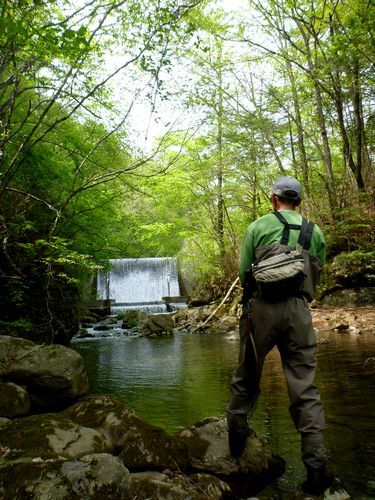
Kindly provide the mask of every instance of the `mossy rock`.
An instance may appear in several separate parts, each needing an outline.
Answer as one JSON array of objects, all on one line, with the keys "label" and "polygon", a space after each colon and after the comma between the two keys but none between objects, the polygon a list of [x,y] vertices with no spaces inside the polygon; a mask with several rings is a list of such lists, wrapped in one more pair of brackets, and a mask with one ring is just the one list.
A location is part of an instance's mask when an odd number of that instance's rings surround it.
[{"label": "mossy rock", "polygon": [[357,251],[342,253],[336,256],[328,267],[327,270],[328,274],[334,279],[335,283],[345,286],[375,286],[375,251],[365,252],[358,250]]},{"label": "mossy rock", "polygon": [[153,470],[162,470],[166,468],[176,468],[185,469],[187,462],[187,449],[183,442],[175,437],[168,434],[161,428],[147,423],[139,417],[128,407],[111,395],[91,395],[84,398],[71,407],[64,411],[64,415],[80,425],[89,427],[100,432],[105,439],[110,449],[118,455],[128,469],[133,470],[143,470],[149,468]]},{"label": "mossy rock", "polygon": [[46,461],[42,459],[36,462],[29,461],[14,463],[8,463],[0,468],[0,490],[6,499],[18,500],[31,499],[45,499],[68,500],[83,498],[90,498],[90,500],[101,500],[105,498],[115,498],[121,500],[130,498],[128,493],[129,481],[129,473],[119,459],[108,454],[90,454],[75,460],[65,460],[60,457]]},{"label": "mossy rock", "polygon": [[0,381],[0,416],[12,418],[24,416],[28,415],[30,411],[30,399],[28,394],[26,390],[22,387],[15,384],[11,382],[4,383]]},{"label": "mossy rock", "polygon": [[0,429],[0,440],[2,447],[9,450],[6,457],[8,461],[27,457],[47,459],[59,456],[61,457],[74,458],[91,453],[101,453],[109,450],[104,438],[98,431],[78,425],[62,415],[58,414],[41,414],[13,420],[4,427]]},{"label": "mossy rock", "polygon": [[122,324],[121,328],[125,329],[129,329],[133,328],[137,326],[139,321],[139,311],[135,310],[130,310],[123,313],[121,313],[121,317],[118,319],[122,319]]},{"label": "mossy rock", "polygon": [[371,287],[375,286],[375,251],[365,252],[358,250],[352,252],[345,252],[338,255],[329,263],[325,266],[322,277],[321,283],[318,288],[317,296],[322,298],[328,294],[339,289],[348,288]]}]

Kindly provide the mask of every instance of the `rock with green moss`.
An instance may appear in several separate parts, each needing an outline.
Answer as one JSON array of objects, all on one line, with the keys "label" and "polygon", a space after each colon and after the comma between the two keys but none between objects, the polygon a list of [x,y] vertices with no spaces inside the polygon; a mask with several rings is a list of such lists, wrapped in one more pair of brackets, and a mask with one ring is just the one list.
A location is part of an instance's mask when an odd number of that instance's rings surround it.
[{"label": "rock with green moss", "polygon": [[121,328],[126,329],[130,329],[135,327],[138,325],[139,317],[139,311],[137,310],[130,310],[123,313],[121,319],[122,319],[122,323]]},{"label": "rock with green moss", "polygon": [[189,454],[189,466],[193,469],[201,471],[208,471],[221,477],[229,476],[235,474],[244,474],[259,475],[273,467],[273,462],[274,458],[270,449],[264,441],[256,435],[255,431],[251,431],[247,439],[245,449],[239,460],[233,458],[230,453],[228,442],[227,425],[225,419],[221,419],[216,417],[209,417],[189,428],[182,430],[179,436],[187,446]]},{"label": "rock with green moss", "polygon": [[323,307],[333,308],[342,307],[356,307],[373,306],[375,303],[375,287],[360,287],[356,288],[345,288],[332,290],[321,300]]},{"label": "rock with green moss", "polygon": [[9,382],[4,383],[0,382],[0,416],[3,417],[13,418],[28,415],[30,411],[30,399],[28,394],[26,390],[22,387],[16,384]]},{"label": "rock with green moss", "polygon": [[115,451],[128,469],[133,470],[143,470],[149,468],[153,470],[162,470],[166,468],[176,468],[185,469],[187,462],[187,449],[183,442],[175,437],[168,434],[162,429],[147,423],[140,418],[130,409],[111,395],[94,395],[86,397],[62,413],[78,424],[98,430],[105,439],[111,451]]},{"label": "rock with green moss", "polygon": [[336,283],[349,288],[359,286],[357,287],[375,286],[375,251],[369,252],[365,252],[359,250],[355,251],[342,253],[336,256],[328,267],[328,272],[333,278]]},{"label": "rock with green moss", "polygon": [[0,430],[0,439],[1,447],[8,450],[6,456],[7,461],[31,459],[52,459],[58,456],[68,458],[77,458],[87,454],[108,452],[108,446],[102,435],[94,429],[78,425],[63,415],[57,414],[39,414],[13,420]]},{"label": "rock with green moss", "polygon": [[138,326],[140,331],[142,335],[146,336],[155,335],[172,334],[175,325],[174,320],[171,314],[160,313],[162,314],[140,314]]},{"label": "rock with green moss", "polygon": [[127,434],[129,426],[139,419],[131,408],[129,408],[111,394],[102,394],[100,395],[90,395],[86,396],[63,412],[62,414],[80,425],[96,429],[106,440],[110,449],[115,450],[121,449],[127,441]]},{"label": "rock with green moss", "polygon": [[375,251],[367,252],[357,250],[352,252],[345,252],[336,256],[331,263],[327,264],[324,270],[322,283],[319,287],[318,294],[323,305],[329,307],[358,307],[371,305],[375,304]]},{"label": "rock with green moss", "polygon": [[29,394],[33,410],[42,410],[61,409],[88,392],[88,381],[82,357],[75,350],[59,345],[37,345],[32,342],[7,336],[0,336],[0,376],[7,380],[25,386]]},{"label": "rock with green moss", "polygon": [[230,488],[228,484],[213,476],[208,474],[195,474],[189,477],[180,473],[173,473],[167,470],[166,473],[148,472],[130,473],[130,491],[132,495],[132,499],[141,498],[146,498],[149,500],[158,500],[168,498],[175,500],[219,500],[232,497]]},{"label": "rock with green moss", "polygon": [[66,460],[56,457],[55,459],[9,463],[0,467],[0,490],[4,499],[23,500],[27,498],[34,499],[73,500],[71,499],[86,498],[91,500],[114,499],[124,500],[130,499],[129,490],[129,473],[119,459],[109,454],[90,454],[75,460]]}]

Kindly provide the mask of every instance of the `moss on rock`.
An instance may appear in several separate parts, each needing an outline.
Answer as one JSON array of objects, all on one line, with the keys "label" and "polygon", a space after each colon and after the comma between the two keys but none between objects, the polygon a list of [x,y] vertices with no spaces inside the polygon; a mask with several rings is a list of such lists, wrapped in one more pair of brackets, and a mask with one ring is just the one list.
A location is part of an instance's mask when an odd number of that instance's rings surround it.
[{"label": "moss on rock", "polygon": [[40,414],[14,420],[4,427],[0,429],[0,442],[3,447],[10,448],[6,459],[11,460],[27,457],[36,458],[55,458],[56,456],[69,457],[78,457],[90,453],[103,452],[107,452],[107,446],[104,439],[100,433],[95,430],[80,426],[63,416],[58,414]]}]

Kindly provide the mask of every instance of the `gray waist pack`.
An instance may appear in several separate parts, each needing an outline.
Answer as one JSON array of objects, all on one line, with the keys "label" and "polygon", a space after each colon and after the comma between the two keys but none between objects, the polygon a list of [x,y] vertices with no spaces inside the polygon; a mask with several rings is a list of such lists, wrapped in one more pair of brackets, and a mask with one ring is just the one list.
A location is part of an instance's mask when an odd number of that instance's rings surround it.
[{"label": "gray waist pack", "polygon": [[263,260],[253,266],[252,274],[257,286],[259,293],[265,298],[274,300],[277,299],[281,300],[286,297],[298,294],[302,287],[306,277],[305,270],[305,262],[301,253],[301,249],[297,248],[296,250],[285,252]]}]

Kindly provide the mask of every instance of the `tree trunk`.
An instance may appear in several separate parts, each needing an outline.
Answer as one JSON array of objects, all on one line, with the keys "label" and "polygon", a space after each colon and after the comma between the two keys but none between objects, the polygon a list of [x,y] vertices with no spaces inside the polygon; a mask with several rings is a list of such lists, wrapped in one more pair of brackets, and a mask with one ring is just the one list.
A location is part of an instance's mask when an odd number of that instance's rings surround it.
[{"label": "tree trunk", "polygon": [[295,120],[297,128],[298,145],[298,149],[300,157],[301,165],[300,163],[305,190],[307,195],[310,196],[309,181],[309,171],[305,145],[304,140],[304,134],[301,115],[298,95],[296,87],[294,75],[292,66],[289,59],[285,57],[285,61],[292,92],[293,105],[295,114]]},{"label": "tree trunk", "polygon": [[222,78],[222,60],[221,47],[219,48],[218,67],[218,98],[217,121],[217,200],[217,237],[221,259],[223,258],[225,253],[224,232],[224,209],[223,186],[223,101]]},{"label": "tree trunk", "polygon": [[337,198],[334,180],[331,154],[325,118],[323,106],[323,102],[318,78],[316,72],[316,64],[314,63],[311,51],[309,36],[299,21],[298,23],[297,23],[304,41],[306,52],[307,60],[310,76],[312,80],[319,126],[323,147],[323,155],[325,174],[325,180],[327,188],[330,207],[332,212],[334,212],[337,206]]},{"label": "tree trunk", "polygon": [[354,67],[353,103],[355,120],[356,128],[356,154],[357,166],[355,174],[358,187],[361,191],[365,191],[365,187],[363,178],[362,174],[364,154],[365,145],[364,134],[364,127],[361,94],[359,75],[359,66],[357,61]]}]

